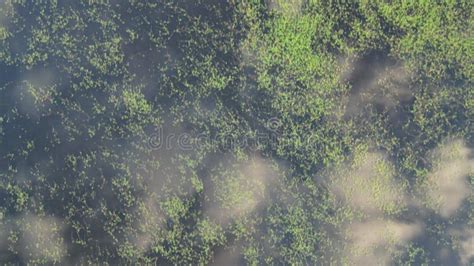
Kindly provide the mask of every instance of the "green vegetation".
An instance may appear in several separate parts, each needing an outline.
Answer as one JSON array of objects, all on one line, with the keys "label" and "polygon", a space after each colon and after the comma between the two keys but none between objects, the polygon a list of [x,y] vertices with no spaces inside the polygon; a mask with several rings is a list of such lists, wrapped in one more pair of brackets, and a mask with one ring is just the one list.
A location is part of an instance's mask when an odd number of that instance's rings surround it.
[{"label": "green vegetation", "polygon": [[182,1],[100,0],[56,1],[5,0],[0,2],[0,264],[73,264],[120,265],[124,264],[309,265],[465,265],[474,264],[474,174],[473,1],[328,1],[310,0]]}]

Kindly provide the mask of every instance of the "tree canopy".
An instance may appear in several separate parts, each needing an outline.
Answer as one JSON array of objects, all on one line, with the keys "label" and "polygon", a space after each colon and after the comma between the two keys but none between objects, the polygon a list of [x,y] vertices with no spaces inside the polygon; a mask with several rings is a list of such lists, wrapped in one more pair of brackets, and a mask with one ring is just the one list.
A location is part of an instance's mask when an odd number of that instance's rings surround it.
[{"label": "tree canopy", "polygon": [[473,1],[330,1],[308,0],[183,1],[107,0],[7,0],[0,2],[0,263],[5,264],[103,264],[298,265],[466,265],[474,263],[474,172]]}]

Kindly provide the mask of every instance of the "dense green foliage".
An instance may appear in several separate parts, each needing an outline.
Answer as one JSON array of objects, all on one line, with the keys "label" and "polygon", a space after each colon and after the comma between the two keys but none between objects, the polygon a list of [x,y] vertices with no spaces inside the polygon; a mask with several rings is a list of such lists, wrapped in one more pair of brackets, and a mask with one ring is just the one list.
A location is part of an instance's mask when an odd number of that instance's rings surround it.
[{"label": "dense green foliage", "polygon": [[474,136],[473,1],[383,1],[253,0],[240,1],[42,0],[7,0],[0,2],[0,264],[216,264],[369,265],[472,264],[474,236]]}]

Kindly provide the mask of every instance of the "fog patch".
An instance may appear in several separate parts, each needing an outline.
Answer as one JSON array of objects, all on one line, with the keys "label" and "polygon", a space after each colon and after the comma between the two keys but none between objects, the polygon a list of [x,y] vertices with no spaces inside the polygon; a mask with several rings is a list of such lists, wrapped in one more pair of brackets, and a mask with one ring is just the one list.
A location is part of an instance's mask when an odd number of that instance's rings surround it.
[{"label": "fog patch", "polygon": [[382,153],[376,152],[368,152],[368,145],[361,145],[358,150],[352,163],[335,171],[331,175],[329,188],[341,200],[353,209],[366,214],[398,214],[406,205],[406,198],[405,194],[406,184],[395,180],[394,167],[385,157]]},{"label": "fog patch", "polygon": [[8,238],[9,232],[11,228],[4,220],[4,216],[3,212],[1,213],[0,214],[1,218],[0,219],[0,256],[4,256],[3,253],[5,253],[8,248]]},{"label": "fog patch", "polygon": [[472,193],[472,189],[467,179],[468,176],[474,174],[474,161],[471,157],[472,151],[462,139],[453,139],[446,141],[433,151],[431,158],[432,162],[432,170],[428,173],[427,178],[422,185],[422,195],[425,195],[423,200],[426,206],[434,210],[444,218],[448,218],[455,214],[460,208],[464,200]]},{"label": "fog patch", "polygon": [[51,107],[54,101],[54,98],[58,92],[57,91],[57,86],[53,83],[55,82],[54,73],[52,70],[42,70],[44,71],[32,72],[20,78],[15,87],[14,95],[14,100],[18,103],[19,109],[22,113],[32,118],[38,119],[42,116],[51,113]]},{"label": "fog patch", "polygon": [[18,253],[24,262],[31,264],[52,264],[61,262],[67,253],[67,246],[63,237],[64,229],[64,225],[61,220],[54,217],[46,216],[24,215],[9,221],[2,220],[2,227],[0,231],[0,251],[5,254],[10,253],[9,248],[14,246]]},{"label": "fog patch", "polygon": [[304,2],[303,0],[267,0],[266,3],[269,10],[272,11],[288,16],[296,16],[301,14],[302,9]]},{"label": "fog patch", "polygon": [[12,21],[11,20],[15,13],[15,8],[12,3],[14,1],[3,1],[1,2],[0,3],[0,41],[7,38],[8,37],[8,33],[9,27]]},{"label": "fog patch", "polygon": [[[450,219],[460,210],[465,199],[471,195],[472,189],[466,178],[473,173],[474,164],[471,150],[462,139],[447,139],[437,148],[432,151],[428,159],[432,164],[432,168],[422,183],[418,194],[412,196],[408,191],[408,185],[397,178],[395,168],[382,153],[369,149],[370,145],[360,145],[355,149],[353,157],[350,162],[331,172],[328,179],[329,189],[334,195],[337,203],[348,209],[348,215],[341,230],[342,236],[342,247],[341,260],[356,265],[384,265],[393,263],[394,259],[405,256],[406,244],[429,235],[432,230],[436,230],[438,224],[431,219],[429,210],[433,210],[443,218]],[[449,239],[453,239],[453,249],[458,253],[460,260],[463,264],[468,264],[474,255],[473,248],[474,231],[461,220],[461,228],[453,224],[448,224],[443,234]],[[441,250],[441,244],[422,243],[422,246],[442,259],[450,255],[450,250]],[[417,215],[411,218],[406,216],[408,209],[412,209]]]},{"label": "fog patch", "polygon": [[347,208],[350,214],[341,229],[342,241],[342,250],[337,259],[352,265],[386,265],[392,263],[393,259],[403,253],[404,247],[407,243],[423,233],[424,223],[418,220],[408,221],[401,221],[397,219],[410,204],[410,199],[406,192],[407,184],[397,179],[395,168],[383,153],[371,150],[369,144],[360,144],[356,149],[350,162],[332,171],[329,175],[329,188],[338,203]]},{"label": "fog patch", "polygon": [[419,223],[401,223],[386,219],[374,220],[376,219],[363,222],[356,222],[346,227],[346,238],[348,242],[346,246],[346,259],[353,265],[386,265],[390,264],[393,256],[400,252],[404,245],[422,232],[422,225]]},{"label": "fog patch", "polygon": [[469,226],[465,226],[460,229],[451,229],[449,233],[455,240],[455,247],[458,251],[458,254],[463,265],[467,265],[474,260],[474,229]]},{"label": "fog patch", "polygon": [[251,156],[247,161],[235,162],[230,165],[225,171],[219,171],[211,175],[212,185],[209,196],[213,199],[205,209],[205,213],[210,216],[212,220],[218,221],[221,225],[225,225],[232,220],[246,216],[260,209],[265,205],[268,194],[268,189],[276,182],[279,177],[276,166],[271,164],[264,159],[258,156]]},{"label": "fog patch", "polygon": [[159,235],[162,230],[166,224],[166,218],[163,212],[160,208],[156,198],[154,197],[150,197],[139,204],[134,213],[138,216],[134,225],[132,226],[135,230],[126,232],[127,238],[130,242],[127,244],[131,244],[133,248],[132,249],[136,252],[142,255],[149,251],[154,243],[159,239]]}]

